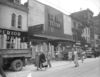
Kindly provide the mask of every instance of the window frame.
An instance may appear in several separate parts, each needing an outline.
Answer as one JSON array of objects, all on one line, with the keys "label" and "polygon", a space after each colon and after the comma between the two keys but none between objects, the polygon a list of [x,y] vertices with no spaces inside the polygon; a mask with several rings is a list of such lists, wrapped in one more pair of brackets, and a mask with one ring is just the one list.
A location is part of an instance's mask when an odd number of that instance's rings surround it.
[{"label": "window frame", "polygon": [[11,25],[12,27],[16,27],[16,14],[14,13],[12,13],[11,18]]},{"label": "window frame", "polygon": [[22,26],[22,15],[18,15],[18,28],[20,28],[21,30]]}]

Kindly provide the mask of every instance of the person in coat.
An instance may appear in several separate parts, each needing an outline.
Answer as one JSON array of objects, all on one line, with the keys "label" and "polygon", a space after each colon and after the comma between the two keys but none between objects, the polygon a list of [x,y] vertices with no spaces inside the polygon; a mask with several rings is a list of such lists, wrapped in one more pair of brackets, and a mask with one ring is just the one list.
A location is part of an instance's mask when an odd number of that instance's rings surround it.
[{"label": "person in coat", "polygon": [[82,64],[84,62],[85,52],[82,48],[81,50],[81,58]]},{"label": "person in coat", "polygon": [[49,51],[47,54],[47,62],[49,67],[51,67],[51,53]]},{"label": "person in coat", "polygon": [[39,59],[39,66],[41,70],[43,66],[44,61],[45,62],[46,62],[46,58],[44,53],[42,52],[40,52]]},{"label": "person in coat", "polygon": [[35,59],[35,65],[37,68],[38,71],[40,67],[39,64],[39,59],[40,53],[38,52],[36,52]]},{"label": "person in coat", "polygon": [[74,61],[75,67],[78,67],[79,66],[78,59],[78,55],[77,48],[75,48],[74,53]]},{"label": "person in coat", "polygon": [[69,51],[68,53],[68,57],[69,61],[72,61],[72,51]]}]

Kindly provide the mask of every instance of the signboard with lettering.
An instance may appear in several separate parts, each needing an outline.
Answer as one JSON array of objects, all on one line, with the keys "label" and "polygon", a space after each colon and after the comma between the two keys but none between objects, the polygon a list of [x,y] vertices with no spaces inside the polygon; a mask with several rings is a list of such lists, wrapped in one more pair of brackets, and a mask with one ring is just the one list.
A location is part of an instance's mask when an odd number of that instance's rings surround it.
[{"label": "signboard with lettering", "polygon": [[45,11],[46,9],[45,14],[46,14],[45,17],[45,24],[44,28],[45,26],[44,30],[45,28],[45,33],[49,35],[54,36],[62,37],[63,34],[64,36],[63,27],[63,13],[59,11],[58,10],[53,8],[49,6],[46,6]]},{"label": "signboard with lettering", "polygon": [[60,28],[61,27],[60,18],[59,20],[59,15],[53,15],[48,13],[48,26],[50,26],[56,28]]},{"label": "signboard with lettering", "polygon": [[10,36],[21,36],[21,32],[17,31],[9,30],[5,29],[1,29],[0,27],[0,34],[6,34]]}]

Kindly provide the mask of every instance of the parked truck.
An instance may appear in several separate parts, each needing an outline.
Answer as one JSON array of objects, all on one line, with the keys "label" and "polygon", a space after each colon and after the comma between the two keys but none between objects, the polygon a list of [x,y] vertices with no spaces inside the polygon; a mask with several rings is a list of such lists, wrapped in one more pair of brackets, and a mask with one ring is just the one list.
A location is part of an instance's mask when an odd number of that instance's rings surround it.
[{"label": "parked truck", "polygon": [[5,69],[10,68],[14,71],[18,71],[22,70],[23,66],[25,66],[26,65],[25,60],[31,58],[32,54],[32,53],[31,49],[0,49],[0,54],[2,55],[3,59],[3,66]]}]

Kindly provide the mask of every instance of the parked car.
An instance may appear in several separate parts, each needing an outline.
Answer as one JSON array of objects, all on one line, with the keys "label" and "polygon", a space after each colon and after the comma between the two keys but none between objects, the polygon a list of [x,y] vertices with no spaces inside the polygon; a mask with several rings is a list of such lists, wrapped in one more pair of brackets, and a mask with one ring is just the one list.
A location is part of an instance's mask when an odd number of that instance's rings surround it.
[{"label": "parked car", "polygon": [[86,51],[86,57],[90,58],[94,57],[94,53],[91,48],[87,50]]},{"label": "parked car", "polygon": [[86,57],[94,57],[94,56],[93,52],[86,52]]},{"label": "parked car", "polygon": [[68,52],[62,52],[61,55],[62,53],[63,57],[62,59],[64,60],[68,60]]}]

